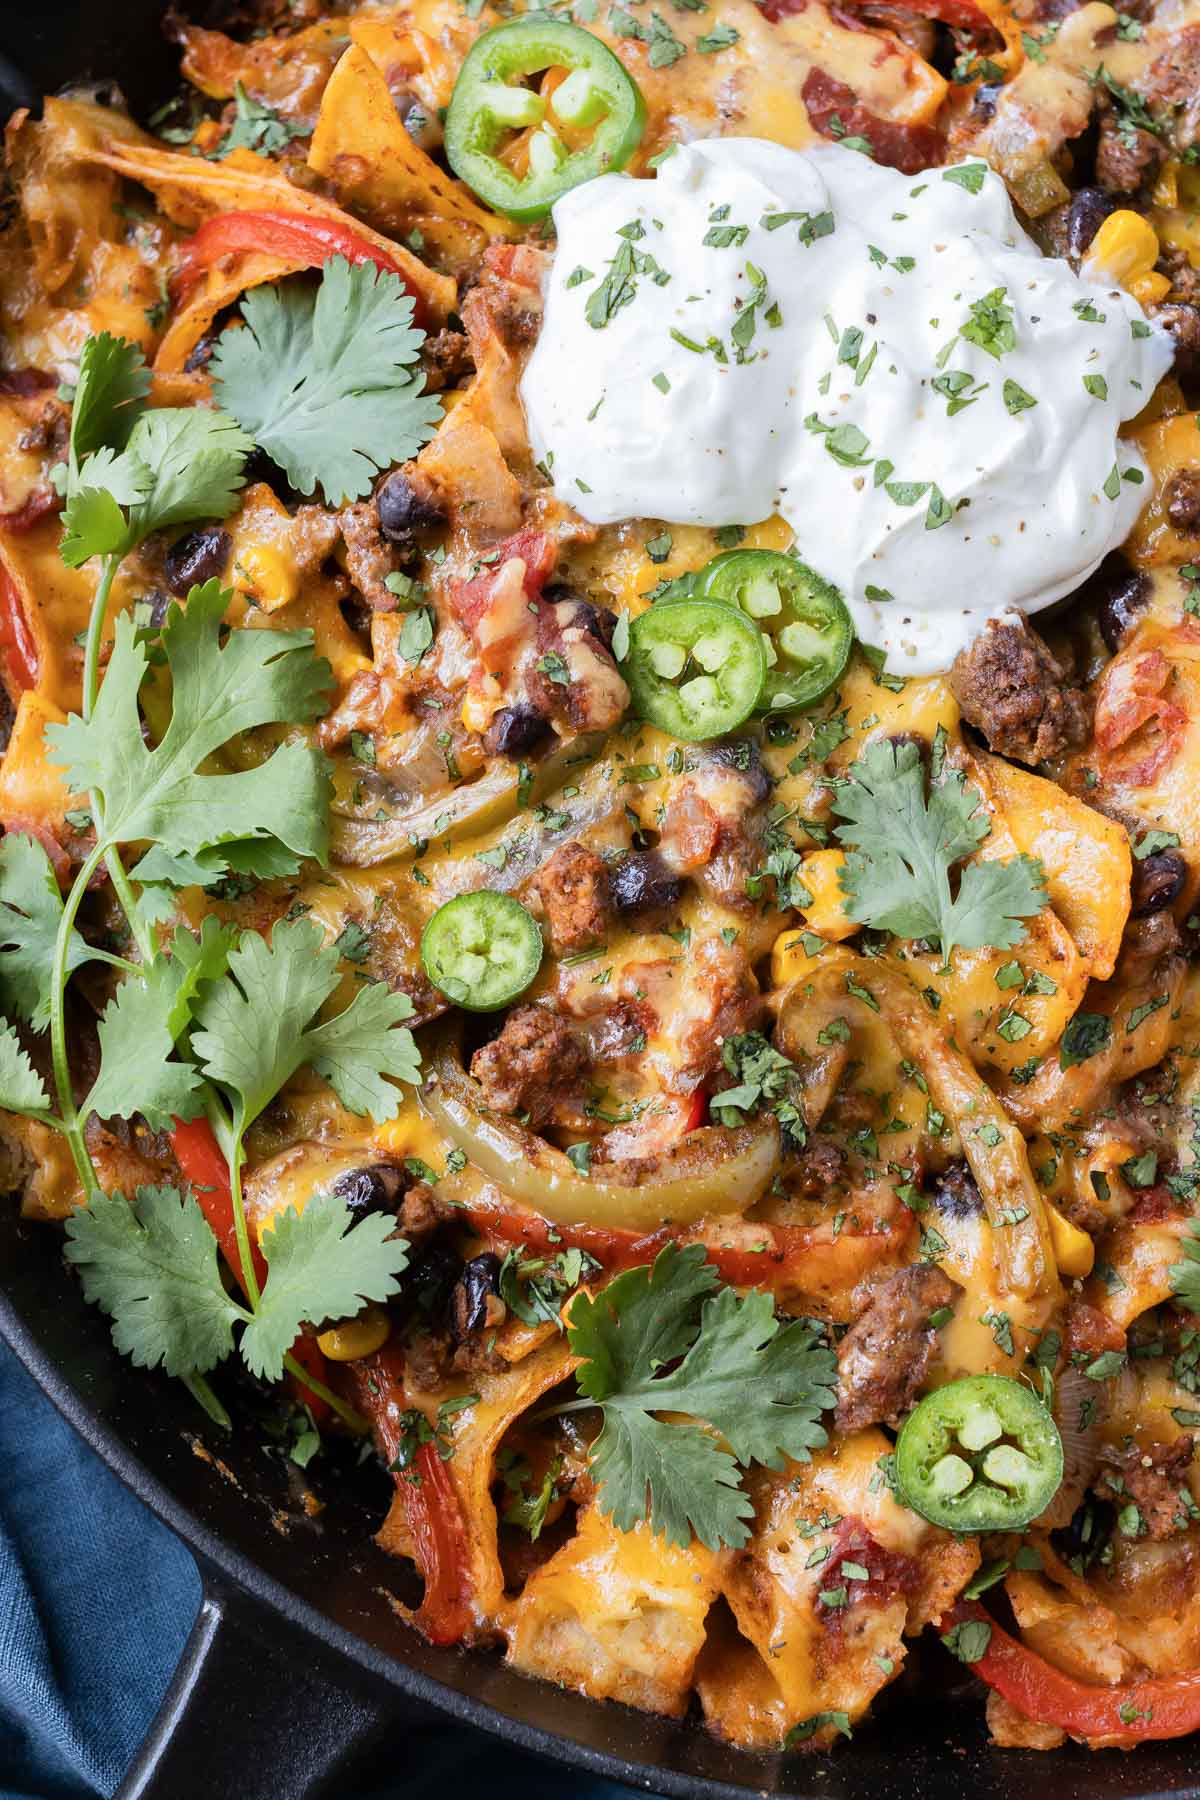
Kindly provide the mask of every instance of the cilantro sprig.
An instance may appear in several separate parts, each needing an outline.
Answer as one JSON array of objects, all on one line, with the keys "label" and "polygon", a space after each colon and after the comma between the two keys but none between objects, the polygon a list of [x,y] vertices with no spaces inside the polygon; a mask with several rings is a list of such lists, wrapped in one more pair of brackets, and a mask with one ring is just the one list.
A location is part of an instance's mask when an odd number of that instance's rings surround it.
[{"label": "cilantro sprig", "polygon": [[[383,1122],[399,1109],[397,1082],[420,1079],[408,997],[372,983],[331,1016],[327,1007],[340,980],[339,954],[309,922],[277,924],[270,941],[207,918],[200,932],[158,937],[166,885],[208,879],[229,866],[275,876],[327,857],[330,775],[323,756],[292,740],[233,773],[212,772],[226,746],[250,731],[311,723],[326,709],[330,676],[308,633],[225,628],[232,594],[209,581],[169,611],[153,656],[130,615],[119,616],[103,683],[99,655],[113,580],[123,557],[153,530],[228,515],[252,440],[227,416],[202,409],[146,411],[149,376],[137,347],[103,334],[83,346],[67,461],[57,474],[66,502],[61,555],[72,566],[100,559],[86,644],[81,712],[47,731],[48,750],[72,793],[86,795],[96,840],[64,899],[44,848],[30,837],[10,833],[0,848],[0,1106],[32,1117],[65,1136],[88,1204],[68,1225],[68,1258],[79,1265],[87,1293],[111,1314],[118,1347],[180,1375],[216,1419],[226,1418],[203,1377],[240,1334],[241,1354],[255,1373],[276,1378],[285,1366],[356,1424],[358,1416],[301,1370],[288,1351],[301,1323],[342,1317],[391,1292],[408,1252],[386,1221],[353,1226],[343,1202],[318,1195],[302,1213],[288,1208],[262,1237],[268,1282],[259,1284],[240,1190],[246,1130],[302,1065],[328,1080],[345,1107]],[[132,1202],[104,1192],[86,1142],[89,1120],[141,1116],[154,1131],[206,1116],[227,1162],[245,1305],[227,1294],[218,1272],[216,1238],[193,1199],[172,1189],[144,1188]],[[77,1098],[66,1042],[66,991],[71,974],[88,960],[107,963],[123,977],[98,1021],[99,1066],[88,1092]],[[134,940],[129,958],[89,943],[76,926],[82,899],[104,863]],[[49,1032],[53,1094],[9,1019]],[[122,853],[132,843],[144,848],[132,879]],[[153,709],[143,704],[149,683],[161,686]]]},{"label": "cilantro sprig", "polygon": [[953,890],[950,871],[974,852],[990,833],[990,821],[981,810],[982,796],[958,771],[943,769],[926,798],[924,769],[917,745],[883,740],[870,745],[835,786],[833,808],[843,821],[834,832],[848,853],[839,877],[851,918],[906,939],[925,939],[940,946],[944,964],[949,964],[954,948],[1011,947],[1025,937],[1024,920],[1039,913],[1047,901],[1041,864],[1030,856],[966,863]]},{"label": "cilantro sprig", "polygon": [[[755,1289],[741,1295],[722,1285],[702,1246],[666,1246],[651,1267],[627,1270],[594,1297],[580,1293],[568,1314],[570,1348],[582,1361],[576,1375],[581,1397],[558,1411],[600,1407],[604,1425],[590,1452],[598,1506],[624,1531],[647,1519],[654,1533],[686,1545],[694,1534],[707,1548],[740,1547],[748,1540],[753,1504],[742,1485],[740,1469],[754,1462],[781,1469],[787,1456],[802,1462],[827,1441],[819,1416],[835,1402],[836,1358],[811,1322],[799,1320],[781,1328],[768,1295]],[[689,1414],[690,1423],[659,1417],[663,1414]]]}]

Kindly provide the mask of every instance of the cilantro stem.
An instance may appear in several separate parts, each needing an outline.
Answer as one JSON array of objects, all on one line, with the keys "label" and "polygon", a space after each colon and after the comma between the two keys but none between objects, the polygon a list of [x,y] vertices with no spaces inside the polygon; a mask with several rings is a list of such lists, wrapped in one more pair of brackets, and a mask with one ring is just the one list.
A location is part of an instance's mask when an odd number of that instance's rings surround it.
[{"label": "cilantro stem", "polygon": [[179,1378],[201,1408],[213,1422],[226,1431],[232,1431],[232,1421],[228,1412],[215,1393],[205,1376],[195,1371],[181,1375]]},{"label": "cilantro stem", "polygon": [[128,975],[141,976],[143,972],[141,966],[125,958],[91,945],[90,950],[90,959],[102,962]]},{"label": "cilantro stem", "polygon": [[235,1232],[241,1266],[243,1283],[253,1311],[258,1312],[261,1294],[251,1252],[241,1181],[241,1168],[243,1159],[242,1138],[243,1127],[236,1129],[231,1153],[226,1151],[226,1159],[229,1167],[231,1195]]},{"label": "cilantro stem", "polygon": [[65,1011],[69,947],[74,924],[84,893],[106,850],[99,840],[79,871],[65,901],[55,944],[51,981],[51,1045],[53,1073],[62,1116],[62,1127],[85,1192],[88,1197],[100,1191],[100,1184],[86,1146],[73,1091],[66,1042]]},{"label": "cilantro stem", "polygon": [[[119,551],[104,558],[100,578],[93,601],[86,640],[82,681],[82,716],[86,722],[92,717],[99,689],[99,670],[100,652],[113,582],[123,557]],[[140,917],[132,888],[118,848],[115,844],[106,851],[105,862],[112,885],[144,962],[151,961],[156,951],[152,930]],[[104,835],[104,809],[99,794],[93,790],[88,797],[99,841]]]},{"label": "cilantro stem", "polygon": [[303,1367],[289,1351],[283,1359],[285,1370],[295,1378],[299,1384],[327,1403],[351,1430],[364,1437],[370,1430],[370,1422],[350,1406],[325,1384]]},{"label": "cilantro stem", "polygon": [[122,558],[120,553],[115,552],[104,558],[100,578],[93,601],[86,639],[82,680],[82,713],[85,720],[91,717],[99,687],[99,656],[109,599],[114,578]]}]

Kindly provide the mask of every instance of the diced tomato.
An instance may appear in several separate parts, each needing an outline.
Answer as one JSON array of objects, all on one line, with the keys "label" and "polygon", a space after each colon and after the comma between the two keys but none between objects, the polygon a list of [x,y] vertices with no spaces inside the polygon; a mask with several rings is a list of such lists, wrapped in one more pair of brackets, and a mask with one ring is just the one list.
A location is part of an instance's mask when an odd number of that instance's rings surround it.
[{"label": "diced tomato", "polygon": [[995,1689],[1027,1718],[1057,1727],[1079,1738],[1103,1739],[1124,1746],[1188,1735],[1200,1728],[1200,1669],[1172,1677],[1156,1677],[1103,1687],[1084,1683],[1054,1667],[999,1626],[977,1602],[959,1602],[939,1624],[942,1631],[967,1622],[987,1624],[991,1632],[982,1658],[970,1664],[971,1672]]},{"label": "diced tomato", "polygon": [[[977,38],[996,38],[1000,35],[985,11],[970,0],[887,0],[888,5],[917,18],[937,21]],[[841,4],[852,11],[860,6],[869,10],[873,0],[841,0]]]},{"label": "diced tomato", "polygon": [[38,669],[38,654],[19,591],[11,575],[0,558],[0,655],[6,680],[10,688],[22,692],[36,687]]},{"label": "diced tomato", "polygon": [[[847,1589],[847,1608],[864,1604],[884,1604],[895,1596],[912,1590],[920,1580],[920,1566],[916,1559],[906,1554],[889,1550],[874,1537],[860,1518],[848,1514],[841,1519],[828,1557],[821,1567],[821,1589],[827,1591],[845,1585]],[[818,1607],[823,1623],[837,1628],[843,1620],[846,1609]],[[846,1573],[846,1563],[852,1564],[853,1573]],[[866,1581],[857,1571],[862,1569],[867,1571]]]},{"label": "diced tomato", "polygon": [[20,398],[27,398],[55,387],[57,383],[55,376],[47,372],[31,367],[0,372],[0,396]]},{"label": "diced tomato", "polygon": [[[1106,778],[1137,786],[1147,785],[1175,755],[1180,747],[1186,722],[1185,710],[1165,696],[1173,672],[1171,663],[1160,648],[1121,653],[1106,667],[1097,696],[1094,735],[1102,754]],[[1136,748],[1128,748],[1132,740],[1147,728],[1151,728]]]},{"label": "diced tomato", "polygon": [[500,591],[500,578],[507,565],[515,559],[523,561],[525,568],[521,583],[527,600],[537,601],[558,557],[556,541],[549,533],[523,529],[501,543],[489,555],[488,565],[478,574],[456,586],[451,597],[456,614],[467,629],[473,631]]},{"label": "diced tomato", "polygon": [[878,162],[907,174],[912,174],[940,162],[944,146],[940,134],[928,126],[903,124],[881,118],[863,106],[851,88],[818,68],[809,70],[802,89],[802,99],[813,128],[825,138],[861,137],[866,140]]}]

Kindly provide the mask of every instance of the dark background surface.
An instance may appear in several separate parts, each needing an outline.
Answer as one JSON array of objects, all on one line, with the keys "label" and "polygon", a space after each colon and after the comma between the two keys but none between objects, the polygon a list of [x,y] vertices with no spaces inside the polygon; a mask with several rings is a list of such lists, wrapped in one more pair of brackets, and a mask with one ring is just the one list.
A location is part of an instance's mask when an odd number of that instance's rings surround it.
[{"label": "dark background surface", "polygon": [[[1200,1759],[1193,1744],[1148,1746],[1133,1756],[1068,1750],[1048,1758],[988,1748],[979,1691],[936,1646],[916,1649],[914,1668],[933,1659],[933,1684],[902,1678],[888,1691],[873,1723],[833,1756],[758,1759],[737,1754],[694,1727],[593,1703],[513,1674],[493,1657],[434,1650],[398,1625],[387,1597],[401,1573],[369,1540],[384,1499],[377,1477],[317,1476],[325,1506],[317,1521],[306,1516],[289,1467],[264,1452],[260,1431],[241,1423],[228,1440],[199,1413],[181,1385],[133,1369],[115,1354],[101,1315],[87,1308],[64,1269],[54,1231],[22,1225],[11,1206],[0,1203],[0,1325],[57,1405],[136,1492],[183,1535],[199,1557],[210,1599],[169,1710],[184,1717],[163,1762],[136,1775],[129,1799],[209,1800],[229,1786],[240,1798],[367,1794],[377,1775],[423,1744],[478,1745],[460,1730],[432,1726],[428,1706],[445,1707],[461,1723],[501,1732],[512,1744],[648,1790],[692,1796],[753,1792],[813,1796],[815,1800],[962,1800],[1023,1800],[1031,1789],[1048,1800],[1116,1800],[1200,1793]],[[134,113],[143,115],[178,85],[176,53],[161,39],[159,0],[118,0],[107,5],[0,2],[0,82],[10,105],[28,103],[70,80],[119,78]],[[481,1757],[493,1797],[506,1779],[502,1752]],[[558,1786],[531,1772],[526,1791],[548,1795]]]}]

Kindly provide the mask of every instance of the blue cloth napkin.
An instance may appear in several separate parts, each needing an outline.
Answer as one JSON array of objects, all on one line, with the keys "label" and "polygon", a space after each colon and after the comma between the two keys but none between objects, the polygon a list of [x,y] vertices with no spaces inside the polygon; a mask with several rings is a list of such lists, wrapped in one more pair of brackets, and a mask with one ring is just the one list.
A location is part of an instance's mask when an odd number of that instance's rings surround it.
[{"label": "blue cloth napkin", "polygon": [[[0,1800],[89,1800],[114,1793],[160,1702],[198,1609],[201,1585],[190,1553],[107,1470],[61,1419],[7,1349],[0,1343]],[[385,1778],[368,1800],[443,1800],[450,1782],[474,1782],[496,1800],[632,1800],[630,1789],[603,1781],[585,1780],[501,1747],[482,1735],[451,1725],[426,1737],[421,1769],[406,1772],[402,1786]]]}]

